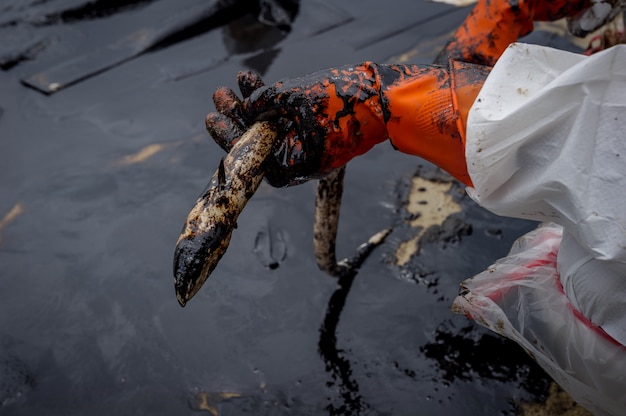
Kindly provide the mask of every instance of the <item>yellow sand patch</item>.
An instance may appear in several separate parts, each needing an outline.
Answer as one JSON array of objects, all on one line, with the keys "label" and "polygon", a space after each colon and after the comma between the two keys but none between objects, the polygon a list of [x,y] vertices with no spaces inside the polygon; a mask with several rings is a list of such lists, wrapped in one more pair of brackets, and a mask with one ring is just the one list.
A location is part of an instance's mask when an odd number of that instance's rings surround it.
[{"label": "yellow sand patch", "polygon": [[165,150],[182,145],[187,142],[197,143],[200,142],[207,141],[206,136],[198,134],[186,139],[163,143],[156,143],[150,144],[142,148],[138,152],[123,157],[114,163],[118,165],[126,166],[145,162],[157,154]]},{"label": "yellow sand patch", "polygon": [[[0,221],[0,231],[11,222],[18,216],[24,212],[24,208],[22,204],[20,203],[16,203],[13,207]],[[1,235],[0,237],[0,243],[2,240]]]},{"label": "yellow sand patch", "polygon": [[544,403],[525,403],[521,404],[517,412],[518,416],[550,416],[554,415],[565,416],[592,416],[592,413],[576,403],[572,398],[555,383],[550,384],[548,395]]},{"label": "yellow sand patch", "polygon": [[219,414],[218,407],[219,403],[235,398],[242,397],[242,394],[234,392],[219,392],[215,393],[211,392],[199,392],[195,397],[196,401],[193,405],[194,410],[210,412],[214,416],[218,416]]},{"label": "yellow sand patch", "polygon": [[418,253],[420,249],[420,240],[428,228],[436,225],[441,226],[450,215],[461,212],[461,205],[455,201],[450,194],[453,184],[452,182],[435,182],[417,176],[412,179],[411,190],[409,194],[407,210],[412,217],[411,221],[409,222],[410,226],[419,229],[418,234],[408,241],[400,243],[396,251],[396,265],[401,266],[406,264],[412,256]]},{"label": "yellow sand patch", "polygon": [[121,165],[129,165],[143,162],[163,150],[166,147],[162,144],[151,144],[144,147],[138,152],[134,154],[123,157],[118,163]]}]

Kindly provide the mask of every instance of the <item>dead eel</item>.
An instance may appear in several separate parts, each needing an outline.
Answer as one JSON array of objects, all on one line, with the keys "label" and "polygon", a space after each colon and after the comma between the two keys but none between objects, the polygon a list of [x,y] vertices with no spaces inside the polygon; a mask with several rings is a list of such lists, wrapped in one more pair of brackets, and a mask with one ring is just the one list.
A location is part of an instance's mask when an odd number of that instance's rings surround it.
[{"label": "dead eel", "polygon": [[[240,138],[222,161],[210,181],[205,191],[200,195],[188,216],[175,248],[174,263],[174,280],[176,295],[179,303],[183,307],[196,294],[215,268],[227,249],[239,215],[256,191],[265,173],[265,160],[270,154],[277,136],[276,130],[267,122],[257,122]],[[380,231],[359,247],[355,256],[338,262],[336,258],[336,241],[345,171],[345,166],[332,172],[318,183],[315,206],[314,227],[314,251],[317,263],[321,270],[334,277],[341,277],[356,271],[374,248],[383,242],[387,235],[391,232],[391,228]]]},{"label": "dead eel", "polygon": [[359,246],[353,256],[337,261],[336,246],[338,228],[346,167],[344,166],[333,171],[325,177],[320,179],[317,188],[314,219],[314,253],[318,267],[328,275],[341,279],[348,276],[354,276],[375,247],[383,243],[392,230],[391,226],[374,234],[364,243]]},{"label": "dead eel", "polygon": [[206,189],[199,197],[187,217],[185,224],[176,244],[174,256],[174,280],[176,296],[180,305],[184,306],[198,291],[215,268],[227,249],[239,215],[256,191],[264,175],[264,162],[270,153],[277,136],[275,128],[269,122],[257,122],[235,143],[212,177]]},{"label": "dead eel", "polygon": [[319,180],[317,188],[317,192],[315,204],[314,225],[314,253],[319,269],[332,276],[337,277],[344,273],[347,265],[338,263],[336,257],[336,246],[337,234],[343,187],[343,182],[345,174],[345,166],[344,166],[333,171],[326,177]]}]

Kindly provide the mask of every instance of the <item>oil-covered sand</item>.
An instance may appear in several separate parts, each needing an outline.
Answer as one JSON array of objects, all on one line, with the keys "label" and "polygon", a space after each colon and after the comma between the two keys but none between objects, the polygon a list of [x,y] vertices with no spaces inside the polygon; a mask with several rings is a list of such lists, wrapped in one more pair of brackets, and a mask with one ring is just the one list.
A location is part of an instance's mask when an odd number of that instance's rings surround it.
[{"label": "oil-covered sand", "polygon": [[[126,2],[73,0],[27,1],[8,0],[0,4],[0,128],[0,413],[4,415],[182,415],[204,411],[212,414],[299,415],[516,414],[520,403],[542,401],[551,393],[549,378],[516,346],[449,311],[459,283],[505,254],[513,241],[535,224],[496,217],[476,206],[456,183],[441,181],[441,173],[419,159],[400,154],[385,143],[349,164],[347,172],[338,243],[339,257],[348,256],[372,234],[392,225],[394,232],[367,260],[347,290],[317,269],[313,255],[312,232],[315,183],[280,190],[263,183],[239,219],[229,250],[199,294],[183,310],[175,299],[172,271],[173,249],[187,214],[224,154],[204,131],[204,115],[213,109],[210,95],[220,85],[234,87],[237,70],[256,69],[269,82],[331,66],[364,61],[428,63],[469,10],[423,1],[349,1],[331,5],[322,1],[303,0],[294,12],[290,32],[259,22],[249,3],[149,0]],[[552,32],[538,32],[529,40],[575,50],[568,40]]]}]

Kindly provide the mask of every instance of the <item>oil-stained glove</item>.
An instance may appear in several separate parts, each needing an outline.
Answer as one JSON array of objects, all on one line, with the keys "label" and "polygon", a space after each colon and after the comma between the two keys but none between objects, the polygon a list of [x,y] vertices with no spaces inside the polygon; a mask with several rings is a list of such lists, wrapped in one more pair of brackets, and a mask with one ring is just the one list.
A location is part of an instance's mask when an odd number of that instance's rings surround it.
[{"label": "oil-stained glove", "polygon": [[590,0],[591,4],[587,7],[581,10],[575,15],[568,15],[567,22],[567,26],[570,33],[578,37],[585,37],[590,33],[598,29],[602,26],[614,20],[617,15],[624,12],[626,8],[626,0]]},{"label": "oil-stained glove", "polygon": [[265,177],[271,185],[281,187],[324,176],[353,158],[370,150],[374,145],[389,139],[394,147],[402,152],[419,156],[439,166],[464,183],[471,184],[465,161],[464,133],[466,116],[489,71],[488,67],[450,61],[449,67],[418,65],[381,65],[369,62],[354,66],[347,66],[319,71],[303,77],[280,81],[269,87],[264,86],[259,76],[250,72],[240,73],[238,77],[239,87],[244,99],[240,100],[234,92],[227,88],[220,88],[213,94],[217,112],[209,114],[206,119],[207,130],[218,144],[227,151],[249,126],[257,121],[268,120],[278,125],[279,139],[267,164]]},{"label": "oil-stained glove", "polygon": [[534,27],[534,21],[553,21],[566,17],[576,16],[582,11],[589,8],[594,0],[479,0],[468,16],[456,31],[449,42],[435,59],[435,63],[445,63],[449,58],[484,65],[493,66],[509,44],[530,33]]},{"label": "oil-stained glove", "polygon": [[316,72],[303,77],[284,80],[266,88],[258,74],[249,71],[238,73],[238,84],[244,100],[240,100],[233,91],[227,88],[218,88],[213,97],[217,113],[210,113],[206,119],[207,129],[216,142],[227,152],[239,137],[256,121],[269,120],[277,125],[279,134],[273,155],[267,162],[265,178],[272,185],[278,187],[300,183],[310,179],[322,177],[346,163],[355,156],[366,152],[376,144],[387,139],[384,125],[380,95],[381,81],[376,66],[371,63],[355,67],[344,67]]}]

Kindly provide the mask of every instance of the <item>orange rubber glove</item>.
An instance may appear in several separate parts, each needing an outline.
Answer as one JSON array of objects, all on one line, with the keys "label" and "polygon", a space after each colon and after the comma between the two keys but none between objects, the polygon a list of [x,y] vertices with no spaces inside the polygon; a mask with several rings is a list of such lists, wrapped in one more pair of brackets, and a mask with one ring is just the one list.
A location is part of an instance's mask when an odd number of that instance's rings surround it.
[{"label": "orange rubber glove", "polygon": [[445,63],[449,58],[462,61],[491,66],[496,62],[508,45],[531,32],[534,26],[533,21],[553,21],[561,18],[574,16],[591,5],[591,0],[479,0],[463,23],[457,30],[450,41],[436,58],[435,63]]},{"label": "orange rubber glove", "polygon": [[490,71],[490,67],[451,61],[447,71],[440,67],[409,67],[413,72],[408,73],[406,78],[398,80],[385,91],[391,116],[387,123],[387,131],[393,145],[401,152],[419,156],[433,163],[446,171],[466,185],[472,185],[467,169],[465,158],[465,131],[468,113],[486,78]]},{"label": "orange rubber glove", "polygon": [[325,176],[333,170],[344,165],[354,157],[366,152],[378,143],[390,139],[393,146],[402,152],[420,156],[439,166],[467,185],[471,184],[465,161],[464,132],[467,114],[490,69],[483,66],[453,62],[448,67],[416,65],[380,65],[367,62],[360,65],[328,69],[302,77],[281,81],[270,87],[265,87],[258,75],[250,72],[240,73],[238,79],[244,101],[240,100],[231,89],[219,88],[213,96],[217,112],[209,114],[206,119],[207,130],[218,144],[227,151],[249,126],[259,120],[270,120],[278,126],[279,136],[272,157],[267,161],[265,177],[272,186],[286,186]]}]

